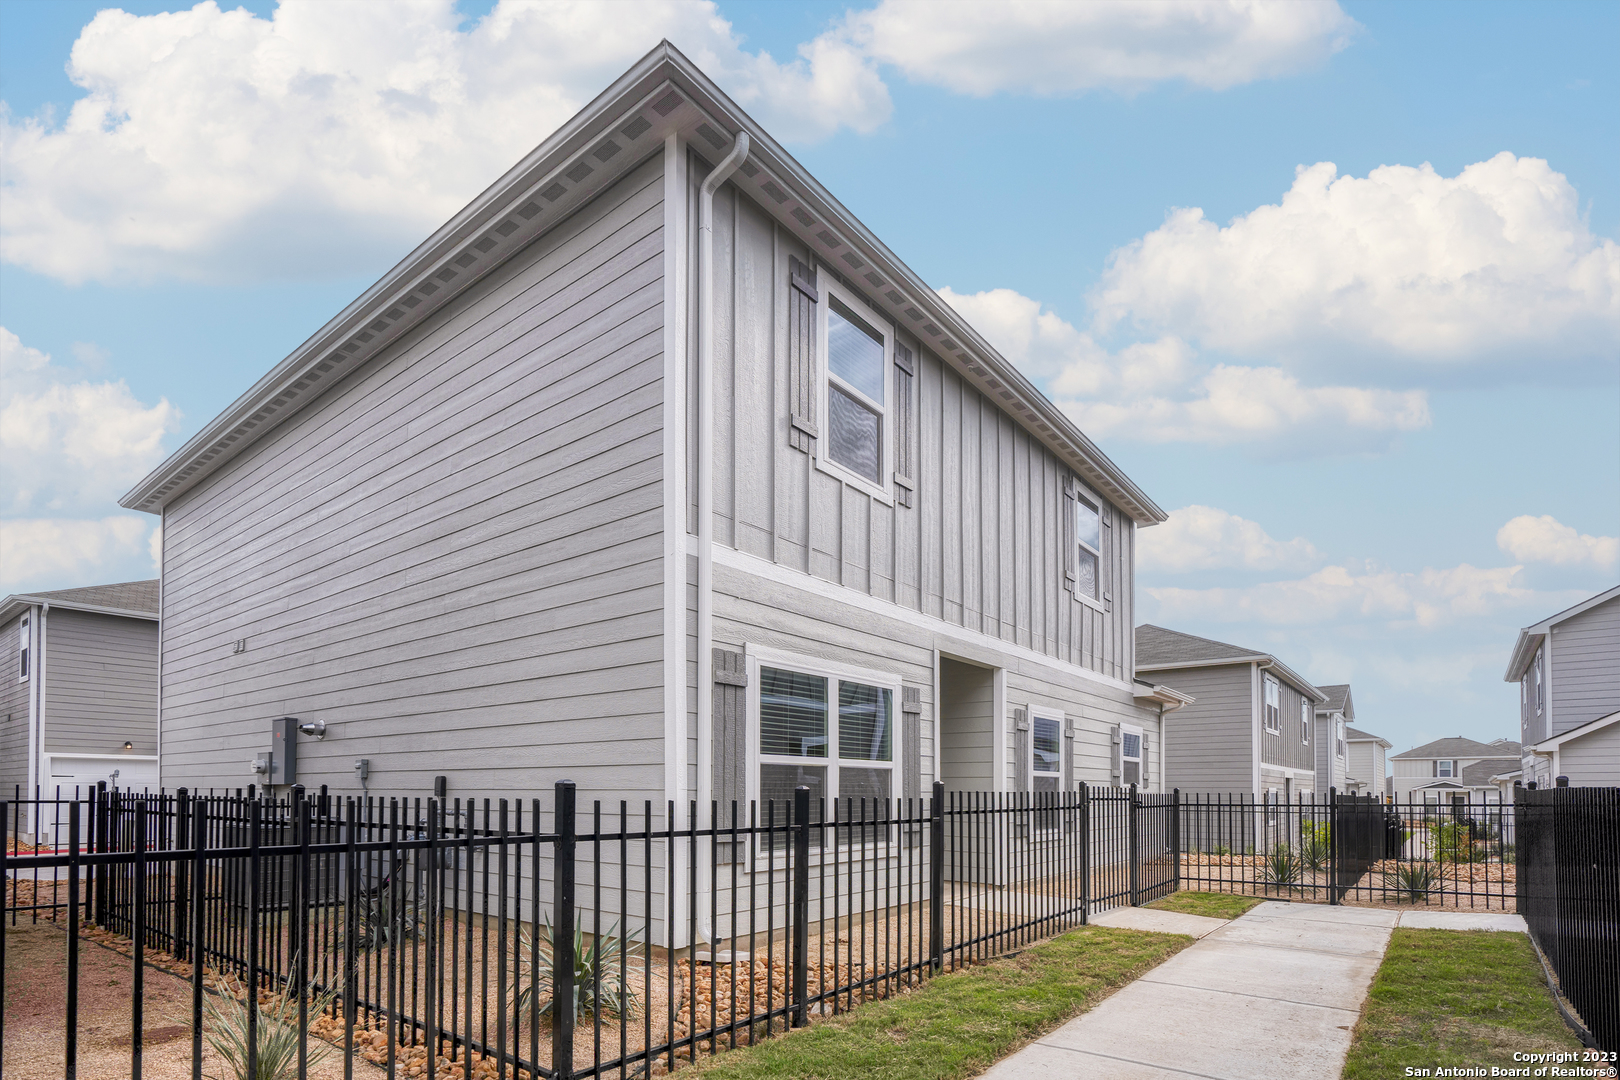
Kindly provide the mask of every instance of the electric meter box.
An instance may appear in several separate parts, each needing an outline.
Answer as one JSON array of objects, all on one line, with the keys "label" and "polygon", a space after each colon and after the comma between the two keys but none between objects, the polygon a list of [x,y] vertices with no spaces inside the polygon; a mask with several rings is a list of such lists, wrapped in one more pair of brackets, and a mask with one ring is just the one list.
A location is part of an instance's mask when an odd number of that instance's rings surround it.
[{"label": "electric meter box", "polygon": [[270,774],[265,783],[273,785],[296,785],[296,756],[298,729],[298,720],[294,718],[281,718],[272,722]]}]

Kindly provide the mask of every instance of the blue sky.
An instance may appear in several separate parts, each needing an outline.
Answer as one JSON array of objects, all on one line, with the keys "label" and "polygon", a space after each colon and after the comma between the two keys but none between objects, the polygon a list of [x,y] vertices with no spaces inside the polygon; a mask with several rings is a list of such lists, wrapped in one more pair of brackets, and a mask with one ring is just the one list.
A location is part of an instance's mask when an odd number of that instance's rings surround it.
[{"label": "blue sky", "polygon": [[1319,683],[1352,682],[1361,723],[1404,748],[1440,735],[1513,736],[1515,691],[1499,681],[1516,629],[1615,583],[1620,574],[1620,82],[1620,4],[1291,4],[1249,15],[1210,0],[1156,21],[1129,5],[1078,5],[1084,16],[998,16],[992,5],[647,3],[634,21],[588,5],[248,5],[240,12],[141,3],[98,17],[94,2],[11,0],[0,6],[5,175],[0,207],[0,323],[7,335],[0,589],[51,588],[151,575],[152,520],[118,509],[116,498],[664,33],[695,57],[853,211],[1043,387],[1168,511],[1172,521],[1144,535],[1137,596],[1142,620],[1271,650]]}]

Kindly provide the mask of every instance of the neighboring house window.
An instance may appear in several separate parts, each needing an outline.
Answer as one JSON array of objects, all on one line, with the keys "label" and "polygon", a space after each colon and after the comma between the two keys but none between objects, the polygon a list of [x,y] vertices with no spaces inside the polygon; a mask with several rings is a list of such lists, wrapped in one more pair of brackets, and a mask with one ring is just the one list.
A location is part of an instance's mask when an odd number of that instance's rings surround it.
[{"label": "neighboring house window", "polygon": [[822,441],[828,462],[887,496],[886,477],[889,470],[891,437],[888,420],[893,345],[880,320],[855,298],[829,282],[823,326],[825,364],[826,438]]},{"label": "neighboring house window", "polygon": [[1075,587],[1077,593],[1095,599],[1099,596],[1101,545],[1101,520],[1098,506],[1081,493],[1075,492],[1077,549],[1075,555],[1076,580]]},{"label": "neighboring house window", "polygon": [[18,674],[19,680],[24,681],[28,680],[30,676],[30,656],[29,619],[25,615],[20,621],[19,634],[19,663]]},{"label": "neighboring house window", "polygon": [[1051,717],[1035,716],[1031,724],[1031,735],[1032,761],[1031,766],[1032,788],[1035,793],[1060,791],[1062,766],[1061,756],[1062,734],[1060,721]]},{"label": "neighboring house window", "polygon": [[1121,784],[1143,786],[1144,739],[1141,729],[1121,724],[1121,741],[1120,745],[1121,761]]},{"label": "neighboring house window", "polygon": [[1453,778],[1456,774],[1456,760],[1438,760],[1436,763],[1436,776],[1446,778]]},{"label": "neighboring house window", "polygon": [[1345,723],[1343,717],[1336,718],[1336,753],[1338,757],[1343,758],[1346,752],[1345,735]]},{"label": "neighboring house window", "polygon": [[759,799],[763,815],[767,801],[774,800],[779,824],[797,786],[808,786],[813,808],[823,799],[857,801],[866,800],[889,799],[894,793],[893,765],[897,757],[893,719],[894,689],[834,675],[761,665],[759,683]]},{"label": "neighboring house window", "polygon": [[1308,744],[1310,740],[1310,730],[1313,713],[1312,703],[1308,700],[1303,700],[1301,704],[1300,731],[1302,743]]},{"label": "neighboring house window", "polygon": [[1280,685],[1276,679],[1268,675],[1264,679],[1264,725],[1267,731],[1280,732]]},{"label": "neighboring house window", "polygon": [[1543,652],[1538,651],[1535,658],[1533,670],[1535,695],[1535,705],[1537,715],[1542,714],[1544,706]]}]

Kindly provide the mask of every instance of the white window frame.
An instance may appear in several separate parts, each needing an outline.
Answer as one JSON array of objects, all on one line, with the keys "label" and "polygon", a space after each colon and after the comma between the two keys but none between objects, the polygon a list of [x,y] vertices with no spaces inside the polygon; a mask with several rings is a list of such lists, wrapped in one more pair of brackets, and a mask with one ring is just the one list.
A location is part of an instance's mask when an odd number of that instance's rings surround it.
[{"label": "white window frame", "polygon": [[[1059,711],[1033,706],[1029,706],[1029,770],[1031,795],[1035,794],[1035,776],[1056,776],[1057,782],[1053,793],[1060,794],[1066,790],[1063,782],[1064,756],[1068,751],[1067,741],[1065,737],[1065,714]],[[1058,760],[1056,774],[1036,769],[1035,725],[1042,720],[1054,723],[1057,729]],[[1049,815],[1037,815],[1037,821],[1043,817],[1050,817],[1043,826],[1036,829],[1037,834],[1044,835],[1061,831],[1060,815],[1054,813]]]},{"label": "white window frame", "polygon": [[[891,487],[894,464],[893,404],[896,392],[894,370],[894,329],[891,321],[877,313],[851,291],[832,279],[830,269],[822,266],[819,285],[823,301],[817,305],[818,356],[817,389],[823,423],[822,435],[815,440],[814,463],[817,469],[859,488],[887,505],[894,505]],[[834,298],[883,336],[884,403],[880,405],[830,372],[828,320]],[[834,383],[877,412],[880,418],[879,477],[878,483],[831,459],[831,431],[830,386]]]},{"label": "white window frame", "polygon": [[1104,502],[1077,481],[1074,487],[1074,509],[1077,516],[1082,503],[1092,507],[1098,517],[1098,547],[1094,548],[1079,538],[1078,519],[1074,521],[1074,541],[1077,549],[1090,553],[1096,558],[1096,572],[1094,582],[1095,594],[1088,596],[1078,591],[1078,551],[1075,571],[1076,587],[1072,592],[1076,599],[1101,611],[1104,590],[1103,581],[1105,566],[1101,545],[1106,528],[1103,517]]},{"label": "white window frame", "polygon": [[[890,690],[891,758],[888,763],[844,758],[850,768],[890,769],[890,800],[902,797],[904,746],[901,718],[902,680],[898,674],[876,671],[784,651],[750,645],[745,647],[748,675],[746,748],[747,752],[747,800],[757,804],[760,799],[760,767],[764,764],[798,764],[807,762],[827,768],[827,789],[829,804],[837,797],[838,759],[835,752],[837,745],[837,681],[851,681]],[[829,756],[823,759],[785,757],[761,754],[761,720],[760,699],[762,666],[782,669],[829,679],[828,718]],[[776,854],[785,858],[785,850]]]},{"label": "white window frame", "polygon": [[[1134,761],[1138,764],[1138,778],[1136,785],[1139,791],[1147,788],[1147,777],[1145,763],[1145,741],[1144,732],[1141,727],[1121,723],[1120,728],[1120,742],[1119,746],[1120,762],[1120,787],[1129,787],[1125,774],[1125,762]],[[1136,734],[1138,741],[1138,754],[1132,757],[1125,754],[1125,738],[1127,734]]]},{"label": "white window frame", "polygon": [[1538,650],[1535,656],[1533,668],[1535,687],[1536,715],[1541,716],[1544,710],[1544,695],[1543,650]]},{"label": "white window frame", "polygon": [[1455,779],[1457,774],[1456,759],[1436,759],[1435,766],[1435,776],[1438,778],[1444,778]]},{"label": "white window frame", "polygon": [[[1270,674],[1263,675],[1263,727],[1268,733],[1281,734],[1281,709],[1280,705],[1281,691],[1280,681]],[[1273,704],[1273,696],[1277,701]]]},{"label": "white window frame", "polygon": [[1301,740],[1303,745],[1310,745],[1310,731],[1314,717],[1314,709],[1310,700],[1302,698],[1301,705]]},{"label": "white window frame", "polygon": [[18,679],[20,683],[30,681],[33,667],[30,643],[30,616],[26,614],[21,617],[19,628],[19,644]]},{"label": "white window frame", "polygon": [[1336,757],[1342,759],[1346,757],[1346,745],[1345,719],[1340,716],[1335,718],[1335,749]]}]

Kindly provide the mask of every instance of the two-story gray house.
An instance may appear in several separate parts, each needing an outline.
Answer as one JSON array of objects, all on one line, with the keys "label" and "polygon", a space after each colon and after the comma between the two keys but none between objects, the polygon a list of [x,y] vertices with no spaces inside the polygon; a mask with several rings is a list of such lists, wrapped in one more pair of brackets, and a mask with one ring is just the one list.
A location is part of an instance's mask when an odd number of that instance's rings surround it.
[{"label": "two-story gray house", "polygon": [[124,498],[123,505],[163,516],[163,780],[170,785],[244,784],[275,717],[325,722],[325,739],[300,743],[297,780],[358,794],[355,761],[366,760],[370,792],[423,794],[441,774],[454,794],[536,793],[563,777],[606,806],[786,798],[799,783],[826,797],[922,796],[936,777],[956,790],[1043,791],[1135,777],[1161,787],[1160,709],[1181,699],[1134,682],[1132,616],[1135,531],[1166,516],[1106,455],[683,55],[662,44],[269,373]]},{"label": "two-story gray house", "polygon": [[1564,775],[1572,786],[1620,786],[1620,589],[1619,585],[1520,631],[1504,679],[1519,684],[1522,780],[1545,786]]},{"label": "two-story gray house", "polygon": [[1393,793],[1398,802],[1424,801],[1441,803],[1495,801],[1501,797],[1502,789],[1497,777],[1516,769],[1521,747],[1513,740],[1501,739],[1488,743],[1458,736],[1439,739],[1392,756],[1389,760],[1392,766]]},{"label": "two-story gray house", "polygon": [[1317,791],[1317,709],[1326,703],[1326,695],[1270,653],[1144,624],[1135,629],[1137,672],[1195,699],[1165,717],[1164,784],[1187,791],[1249,794],[1257,799],[1288,800]]},{"label": "two-story gray house", "polygon": [[1363,778],[1354,775],[1350,768],[1348,733],[1349,721],[1354,720],[1354,704],[1349,684],[1338,684],[1318,687],[1327,699],[1315,707],[1315,789],[1325,792],[1331,789],[1342,792],[1359,791],[1365,782]]},{"label": "two-story gray house", "polygon": [[[81,792],[101,782],[124,788],[158,787],[158,580],[149,580],[6,596],[0,608],[0,798]],[[22,827],[27,834],[34,832],[31,821]]]},{"label": "two-story gray house", "polygon": [[1393,748],[1393,744],[1387,739],[1348,725],[1345,729],[1348,764],[1348,782],[1352,791],[1359,794],[1371,794],[1383,798],[1386,794],[1388,776],[1387,751]]}]

